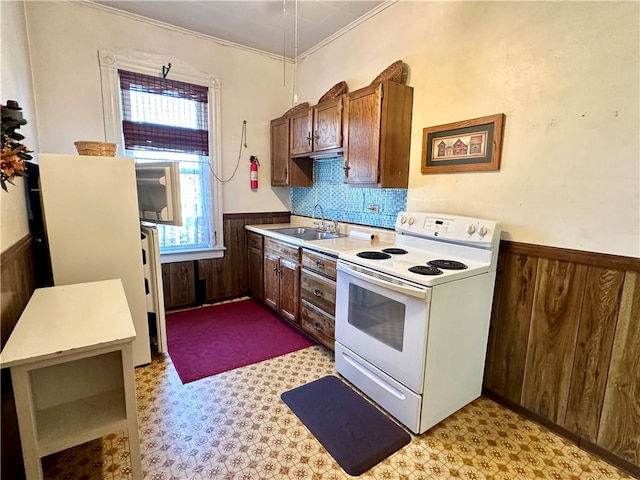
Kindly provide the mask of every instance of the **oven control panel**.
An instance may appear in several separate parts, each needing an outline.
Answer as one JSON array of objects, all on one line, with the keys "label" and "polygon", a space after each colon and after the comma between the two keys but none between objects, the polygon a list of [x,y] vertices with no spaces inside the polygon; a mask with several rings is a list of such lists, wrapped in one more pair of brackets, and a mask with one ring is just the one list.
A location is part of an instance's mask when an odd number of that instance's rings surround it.
[{"label": "oven control panel", "polygon": [[426,217],[424,224],[424,228],[427,230],[449,233],[453,232],[455,228],[455,220],[451,219],[432,217]]},{"label": "oven control panel", "polygon": [[397,217],[395,228],[396,232],[403,234],[410,234],[418,237],[433,238],[483,246],[489,246],[499,242],[500,230],[500,223],[488,220],[462,216],[445,214],[437,214],[422,212],[400,212]]}]

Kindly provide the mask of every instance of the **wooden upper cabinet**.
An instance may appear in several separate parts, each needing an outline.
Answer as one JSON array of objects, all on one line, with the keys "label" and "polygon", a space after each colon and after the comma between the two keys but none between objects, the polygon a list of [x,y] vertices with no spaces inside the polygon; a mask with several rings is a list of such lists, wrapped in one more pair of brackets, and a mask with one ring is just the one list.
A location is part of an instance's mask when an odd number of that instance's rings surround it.
[{"label": "wooden upper cabinet", "polygon": [[313,107],[313,152],[324,152],[343,148],[343,97],[339,98],[321,103]]},{"label": "wooden upper cabinet", "polygon": [[290,118],[291,125],[290,140],[291,156],[300,155],[306,155],[312,152],[313,148],[313,137],[312,133],[313,119],[313,109],[307,108],[293,113]]},{"label": "wooden upper cabinet", "polygon": [[328,153],[337,152],[342,149],[343,131],[343,99],[339,98],[323,102],[307,109],[296,112],[291,115],[291,124],[290,147],[292,157],[308,157],[316,153]]},{"label": "wooden upper cabinet", "polygon": [[288,116],[284,116],[271,121],[271,186],[288,186],[305,187],[313,185],[313,162],[309,159],[291,159],[290,150],[290,132],[292,123],[292,119]]},{"label": "wooden upper cabinet", "polygon": [[384,188],[407,188],[408,184],[413,94],[413,88],[397,82],[386,81],[344,95],[344,131],[345,183],[365,186],[374,185]]},{"label": "wooden upper cabinet", "polygon": [[285,116],[271,121],[271,185],[276,186],[289,186],[289,118]]}]

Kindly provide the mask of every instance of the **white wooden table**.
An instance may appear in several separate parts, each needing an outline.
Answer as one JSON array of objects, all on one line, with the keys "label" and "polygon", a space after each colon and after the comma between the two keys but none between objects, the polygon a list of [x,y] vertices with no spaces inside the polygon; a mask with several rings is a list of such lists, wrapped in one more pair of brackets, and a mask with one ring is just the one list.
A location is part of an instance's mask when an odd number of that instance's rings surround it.
[{"label": "white wooden table", "polygon": [[120,430],[128,430],[132,476],[134,480],[142,479],[142,474],[136,406],[134,365],[132,355],[132,343],[136,335],[121,280],[102,281],[36,289],[0,355],[0,363],[2,368],[10,366],[27,480],[43,478],[41,458],[48,455]]}]

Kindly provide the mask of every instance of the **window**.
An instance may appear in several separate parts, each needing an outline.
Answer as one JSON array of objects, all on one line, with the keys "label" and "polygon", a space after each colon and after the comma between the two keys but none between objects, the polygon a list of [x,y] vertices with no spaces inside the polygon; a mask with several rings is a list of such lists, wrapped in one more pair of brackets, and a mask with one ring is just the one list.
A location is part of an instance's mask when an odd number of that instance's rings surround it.
[{"label": "window", "polygon": [[208,131],[208,88],[127,71],[119,70],[122,119],[125,155],[134,157],[137,162],[157,160],[179,161],[183,226],[158,225],[161,253],[179,253],[212,248],[214,235],[211,216],[207,207],[211,202],[208,162],[209,158]]},{"label": "window", "polygon": [[135,61],[107,52],[100,52],[106,136],[108,141],[119,143],[121,155],[134,157],[138,163],[158,160],[179,162],[183,226],[158,225],[162,262],[217,257],[221,256],[224,249],[222,245],[221,197],[220,186],[215,177],[219,155],[218,84],[215,78],[181,74],[172,70],[170,79],[157,73],[159,62],[150,67],[145,59]]}]

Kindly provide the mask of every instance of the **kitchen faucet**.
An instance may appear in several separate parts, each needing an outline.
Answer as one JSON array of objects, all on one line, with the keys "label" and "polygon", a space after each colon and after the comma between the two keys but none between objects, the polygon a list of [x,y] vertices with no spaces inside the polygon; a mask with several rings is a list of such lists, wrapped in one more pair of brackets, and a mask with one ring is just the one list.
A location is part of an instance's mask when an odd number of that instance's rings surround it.
[{"label": "kitchen faucet", "polygon": [[312,218],[316,218],[316,211],[319,207],[321,216],[321,222],[314,222],[315,227],[320,230],[324,230],[325,228],[324,223],[325,221],[323,208],[320,204],[316,204],[313,209]]}]

